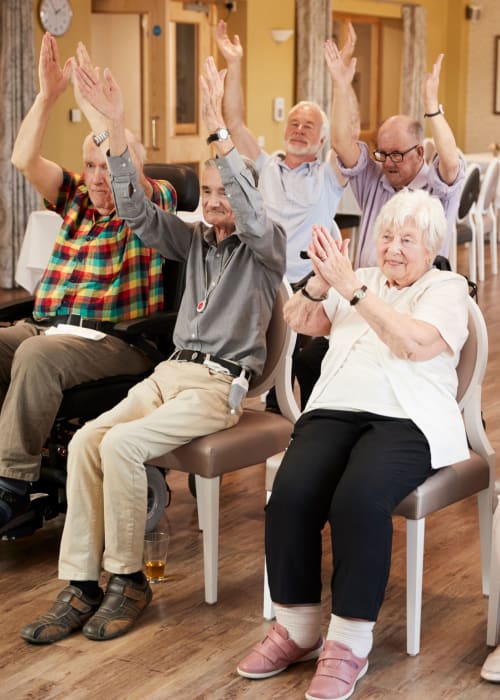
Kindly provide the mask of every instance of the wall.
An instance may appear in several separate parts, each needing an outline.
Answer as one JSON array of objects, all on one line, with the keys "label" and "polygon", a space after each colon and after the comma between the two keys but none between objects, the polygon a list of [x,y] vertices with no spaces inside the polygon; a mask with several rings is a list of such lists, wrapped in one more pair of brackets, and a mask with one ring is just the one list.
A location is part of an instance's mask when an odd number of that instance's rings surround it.
[{"label": "wall", "polygon": [[468,109],[466,114],[465,137],[465,150],[471,152],[479,152],[486,151],[490,143],[495,142],[500,143],[500,114],[493,114],[494,78],[493,70],[494,56],[494,37],[500,34],[500,0],[481,0],[482,13],[479,22],[468,22],[469,34],[469,53],[467,63],[467,71],[468,77],[466,95]]},{"label": "wall", "polygon": [[[275,43],[271,36],[271,29],[295,28],[295,5],[293,0],[281,0],[277,2],[266,0],[237,0],[237,12],[231,14],[229,18],[229,34],[238,33],[243,44],[246,60],[244,71],[244,82],[246,86],[246,120],[250,130],[258,137],[262,135],[265,139],[264,148],[270,152],[283,147],[284,122],[275,122],[272,117],[273,97],[284,97],[286,114],[294,103],[294,82],[293,77],[295,57],[295,45],[294,36],[281,44]],[[241,26],[245,24],[245,32],[241,31]]]}]

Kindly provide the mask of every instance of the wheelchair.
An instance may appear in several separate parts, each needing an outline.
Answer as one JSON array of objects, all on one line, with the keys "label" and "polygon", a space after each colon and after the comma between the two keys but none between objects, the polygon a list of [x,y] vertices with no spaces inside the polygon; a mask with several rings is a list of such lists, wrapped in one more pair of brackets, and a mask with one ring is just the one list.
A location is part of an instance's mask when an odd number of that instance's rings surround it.
[{"label": "wheelchair", "polygon": [[[68,444],[76,430],[86,422],[109,410],[125,397],[132,386],[146,377],[149,373],[139,375],[117,375],[79,385],[66,390],[50,435],[43,449],[39,479],[29,486],[30,508],[24,513],[0,528],[0,538],[11,540],[30,535],[43,526],[44,522],[66,512],[66,464]],[[170,356],[174,349],[172,339],[174,327],[185,284],[185,264],[165,259],[163,266],[164,311],[143,318],[117,323],[115,328],[126,335],[130,342],[146,350],[156,364]],[[177,211],[194,211],[198,205],[200,192],[198,178],[194,170],[188,166],[154,163],[143,166],[145,174],[155,179],[168,180],[177,190]],[[167,471],[147,466],[148,494],[146,531],[151,531],[156,527],[170,501],[171,492],[166,481]],[[33,297],[0,307],[0,323],[10,323],[30,316],[33,309]]]}]

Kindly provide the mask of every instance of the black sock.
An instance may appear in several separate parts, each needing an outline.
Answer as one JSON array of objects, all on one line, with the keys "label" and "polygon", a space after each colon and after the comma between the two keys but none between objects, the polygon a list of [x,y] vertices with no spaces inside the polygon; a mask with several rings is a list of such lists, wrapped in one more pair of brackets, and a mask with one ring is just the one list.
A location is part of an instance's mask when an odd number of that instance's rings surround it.
[{"label": "black sock", "polygon": [[142,571],[139,571],[131,573],[123,574],[119,575],[125,578],[129,579],[133,582],[139,584],[143,583],[145,578],[145,577]]},{"label": "black sock", "polygon": [[74,581],[70,581],[70,585],[74,586],[80,589],[86,597],[92,600],[101,598],[101,590],[99,586],[97,581]]}]

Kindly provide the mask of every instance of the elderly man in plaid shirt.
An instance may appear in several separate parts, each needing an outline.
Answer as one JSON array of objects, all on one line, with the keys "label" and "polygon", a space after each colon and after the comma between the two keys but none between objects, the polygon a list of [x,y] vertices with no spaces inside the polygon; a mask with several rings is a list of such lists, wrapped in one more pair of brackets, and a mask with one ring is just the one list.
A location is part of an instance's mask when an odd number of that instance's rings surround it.
[{"label": "elderly man in plaid shirt", "polygon": [[[56,416],[64,390],[84,382],[122,373],[140,374],[152,367],[152,361],[141,351],[113,334],[113,324],[161,310],[163,302],[162,259],[159,253],[144,245],[116,213],[105,154],[107,139],[105,133],[89,134],[83,144],[84,173],[78,175],[43,157],[40,152],[50,112],[70,81],[72,58],[61,68],[55,39],[48,34],[43,37],[39,65],[40,90],[20,127],[11,160],[44,198],[46,206],[64,218],[52,255],[37,292],[32,318],[0,331],[0,525],[18,522],[29,503],[28,484],[39,477],[41,450]],[[128,133],[128,144],[139,169],[146,194],[154,203],[167,210],[174,210],[177,195],[169,184],[147,179],[143,173],[144,148]],[[106,335],[99,341],[76,335],[47,333],[58,322],[104,331]]]}]

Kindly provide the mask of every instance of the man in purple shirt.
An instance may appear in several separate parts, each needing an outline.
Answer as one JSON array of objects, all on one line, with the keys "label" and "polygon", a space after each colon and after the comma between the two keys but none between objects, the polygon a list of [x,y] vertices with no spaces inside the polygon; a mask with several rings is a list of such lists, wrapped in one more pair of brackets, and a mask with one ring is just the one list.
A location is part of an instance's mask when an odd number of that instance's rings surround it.
[{"label": "man in purple shirt", "polygon": [[422,85],[422,93],[425,112],[424,117],[429,121],[437,155],[430,165],[425,164],[423,142],[424,130],[422,124],[406,115],[395,115],[384,121],[378,130],[377,147],[371,160],[367,144],[356,140],[352,131],[352,111],[356,101],[353,97],[352,81],[355,73],[356,58],[346,64],[334,42],[328,41],[325,46],[325,59],[333,80],[334,96],[332,115],[332,145],[337,153],[340,172],[348,178],[352,189],[362,211],[358,246],[354,263],[356,267],[368,267],[376,264],[372,235],[373,224],[382,206],[399,190],[405,187],[412,189],[424,189],[441,200],[448,223],[448,237],[440,254],[448,256],[452,243],[462,184],[465,172],[465,164],[459,154],[453,133],[444,116],[444,111],[438,100],[439,77],[443,58],[441,53],[431,71],[425,75]]}]

